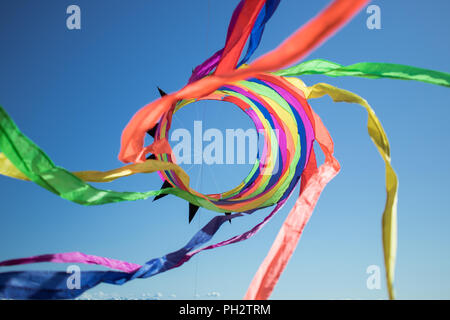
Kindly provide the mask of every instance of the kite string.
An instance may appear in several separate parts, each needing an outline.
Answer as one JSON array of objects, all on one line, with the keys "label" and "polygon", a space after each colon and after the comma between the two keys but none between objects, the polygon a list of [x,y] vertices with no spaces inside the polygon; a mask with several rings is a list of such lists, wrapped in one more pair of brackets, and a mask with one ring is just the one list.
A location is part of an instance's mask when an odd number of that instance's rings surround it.
[{"label": "kite string", "polygon": [[[205,40],[206,56],[208,56],[209,47],[208,44],[208,36],[210,25],[210,2],[211,1],[207,0],[207,20],[206,24],[207,24],[205,35]],[[198,275],[199,264],[199,260],[197,257],[195,264],[194,288],[194,299],[197,299]],[[203,175],[203,149],[199,150],[201,154],[200,177],[197,182],[196,190],[200,190],[199,185],[203,185],[202,181]],[[200,118],[201,124],[203,127],[203,123],[205,112],[205,107],[204,105],[201,111],[200,109]],[[200,226],[200,216],[196,223],[198,229]],[[197,105],[197,111],[199,106]],[[203,141],[203,136],[201,138]],[[199,207],[199,211],[201,210]]]}]

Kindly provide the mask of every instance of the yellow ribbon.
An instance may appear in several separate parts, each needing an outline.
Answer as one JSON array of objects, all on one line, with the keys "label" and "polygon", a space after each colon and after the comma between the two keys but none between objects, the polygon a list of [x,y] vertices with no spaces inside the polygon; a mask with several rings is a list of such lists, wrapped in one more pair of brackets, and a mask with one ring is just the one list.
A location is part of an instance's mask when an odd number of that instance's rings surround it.
[{"label": "yellow ribbon", "polygon": [[[185,171],[176,164],[157,160],[148,160],[144,162],[128,165],[108,171],[85,171],[71,172],[79,178],[87,182],[110,182],[117,179],[139,173],[150,173],[158,171],[171,170],[176,171],[178,175],[186,186],[189,186],[189,177]],[[0,153],[0,174],[10,177],[23,180],[30,181],[21,171],[17,169],[3,153]]]},{"label": "yellow ribbon", "polygon": [[342,102],[355,103],[364,107],[368,113],[368,131],[371,138],[375,144],[385,163],[387,197],[382,219],[382,233],[386,275],[389,298],[395,299],[393,285],[394,279],[396,254],[397,248],[397,201],[398,179],[391,165],[390,150],[388,139],[380,122],[375,113],[366,100],[351,92],[337,88],[325,83],[319,83],[309,88],[308,98],[318,98],[327,94],[332,98],[334,102]]}]

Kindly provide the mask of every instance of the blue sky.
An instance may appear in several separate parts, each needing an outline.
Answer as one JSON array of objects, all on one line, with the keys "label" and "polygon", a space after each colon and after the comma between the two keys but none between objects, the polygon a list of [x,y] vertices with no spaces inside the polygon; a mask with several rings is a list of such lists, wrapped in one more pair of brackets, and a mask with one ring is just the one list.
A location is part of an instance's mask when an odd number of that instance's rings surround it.
[{"label": "blue sky", "polygon": [[[156,85],[169,92],[177,90],[185,84],[193,68],[223,46],[229,19],[238,1],[197,0],[193,1],[48,1],[20,1],[0,2],[0,102],[22,130],[59,165],[71,170],[105,170],[122,166],[117,158],[122,128],[139,108],[158,97]],[[375,110],[386,131],[391,144],[392,162],[399,178],[399,243],[395,287],[399,299],[450,298],[449,170],[445,164],[450,155],[447,145],[450,134],[447,123],[450,115],[448,89],[427,84],[392,80],[377,80],[304,76],[305,83],[327,82],[354,92],[366,98]],[[383,299],[387,297],[384,279],[381,290],[367,290],[366,267],[378,264],[384,271],[381,238],[381,217],[385,199],[383,162],[367,134],[365,110],[355,105],[332,103],[328,97],[310,102],[331,132],[342,171],[326,188],[292,258],[273,293],[272,299]],[[201,208],[191,225],[187,224],[187,202],[170,195],[154,203],[150,200],[91,207],[83,207],[59,198],[34,184],[0,177],[1,202],[0,260],[46,253],[77,251],[140,263],[182,247],[194,233],[215,214]],[[366,25],[367,14],[363,11],[341,31],[307,58],[326,58],[344,64],[369,61],[399,63],[450,72],[448,34],[450,26],[448,1],[378,1],[371,2],[380,6],[382,30],[368,30]],[[108,296],[136,297],[160,294],[162,298],[218,298],[241,299],[295,200],[291,198],[282,211],[253,238],[241,243],[199,254],[184,266],[146,280],[136,280],[122,286],[102,285],[89,292],[99,298],[101,292]],[[326,0],[308,1],[284,0],[268,24],[256,57],[271,50],[327,4]],[[173,128],[193,128],[193,120],[202,120],[204,128],[252,128],[252,123],[243,113],[228,103],[195,103],[179,112]],[[194,187],[203,192],[224,191],[238,184],[250,169],[250,165],[187,166]],[[117,190],[138,191],[159,189],[161,182],[157,175],[140,175],[102,186]],[[270,211],[262,210],[248,217],[241,218],[223,226],[214,239],[218,241],[243,232],[261,220]],[[80,5],[82,30],[67,30],[66,25],[66,7],[72,4]],[[65,270],[66,265],[41,264],[1,270],[50,269]],[[83,266],[84,271],[102,269],[95,266]]]}]

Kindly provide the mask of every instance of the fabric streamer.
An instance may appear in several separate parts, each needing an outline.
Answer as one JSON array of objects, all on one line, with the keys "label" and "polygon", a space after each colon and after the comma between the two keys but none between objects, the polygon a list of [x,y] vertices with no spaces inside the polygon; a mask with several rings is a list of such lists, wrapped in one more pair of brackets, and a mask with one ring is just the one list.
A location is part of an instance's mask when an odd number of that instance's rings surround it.
[{"label": "fabric streamer", "polygon": [[[101,283],[120,285],[135,279],[147,278],[183,265],[198,253],[249,239],[262,229],[299,188],[299,195],[263,262],[258,269],[245,295],[244,299],[268,299],[293,253],[323,189],[340,170],[340,165],[334,157],[334,144],[330,134],[318,115],[312,109],[308,100],[328,95],[335,101],[362,105],[368,113],[368,133],[385,163],[386,187],[387,197],[382,218],[382,237],[389,299],[394,299],[394,280],[397,243],[397,201],[398,179],[391,165],[390,147],[387,136],[373,110],[365,100],[354,93],[322,83],[307,87],[297,76],[315,74],[335,77],[350,76],[372,79],[381,78],[418,81],[450,87],[450,74],[421,68],[396,64],[362,62],[347,66],[321,59],[304,61],[285,69],[281,69],[303,58],[337,31],[366,4],[369,0],[336,0],[274,50],[248,64],[261,41],[266,26],[280,4],[280,0],[242,0],[232,14],[224,46],[194,69],[186,86],[176,92],[167,94],[160,90],[161,97],[136,112],[122,132],[119,160],[129,165],[106,171],[86,171],[72,172],[54,164],[48,155],[22,133],[4,109],[0,106],[0,174],[12,178],[33,182],[62,198],[83,205],[100,205],[117,202],[141,200],[152,197],[156,200],[170,193],[189,202],[189,223],[200,207],[222,214],[214,217],[180,249],[140,264],[78,252],[57,253],[0,261],[0,267],[45,262],[95,264],[112,270],[102,271],[81,271],[81,289],[69,289],[67,283],[70,275],[62,271],[13,271],[0,273],[0,298],[25,299],[72,299]],[[214,100],[233,104],[249,117],[260,134],[257,158],[252,170],[236,188],[218,194],[202,194],[190,187],[188,174],[177,164],[168,141],[173,115],[181,109],[200,100]],[[105,183],[132,175],[156,173],[162,178],[163,184],[160,190],[120,192],[92,187],[89,182]],[[257,224],[242,234],[208,245],[224,222],[248,215],[272,206],[272,211]],[[325,157],[324,164],[317,165],[314,141],[318,144]],[[144,146],[144,139],[147,134],[154,138],[152,145]],[[246,42],[248,50],[241,59]]]}]

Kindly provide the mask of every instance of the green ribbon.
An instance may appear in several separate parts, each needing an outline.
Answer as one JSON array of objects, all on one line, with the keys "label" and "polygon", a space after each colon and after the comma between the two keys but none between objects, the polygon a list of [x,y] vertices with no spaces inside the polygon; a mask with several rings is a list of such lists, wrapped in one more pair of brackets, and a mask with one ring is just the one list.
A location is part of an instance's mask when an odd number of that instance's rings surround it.
[{"label": "green ribbon", "polygon": [[272,73],[279,76],[297,76],[310,74],[320,74],[334,77],[347,76],[361,77],[375,79],[382,78],[386,78],[404,80],[414,80],[443,86],[450,87],[450,73],[431,70],[404,65],[385,63],[370,63],[368,62],[358,63],[347,66],[321,59],[317,59],[303,62],[292,67]]}]

